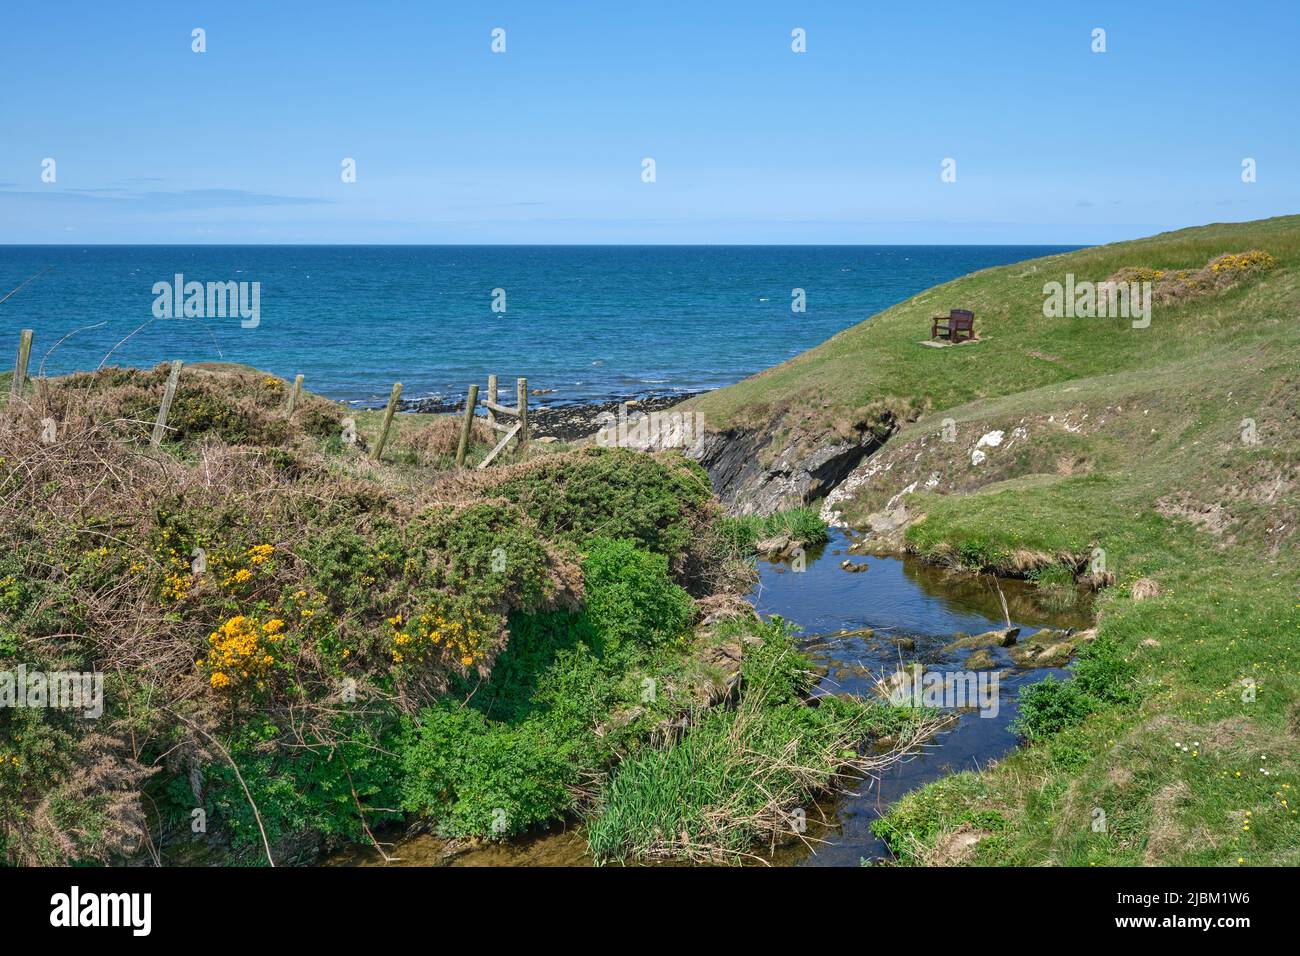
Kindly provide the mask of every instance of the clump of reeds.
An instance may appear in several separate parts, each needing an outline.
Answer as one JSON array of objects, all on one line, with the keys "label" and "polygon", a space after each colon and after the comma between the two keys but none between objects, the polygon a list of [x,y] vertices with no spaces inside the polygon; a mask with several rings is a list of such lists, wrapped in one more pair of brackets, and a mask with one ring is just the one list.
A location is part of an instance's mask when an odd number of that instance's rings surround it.
[{"label": "clump of reeds", "polygon": [[644,752],[624,762],[601,796],[588,830],[591,850],[599,860],[642,860],[673,859],[720,864],[763,859],[756,850],[792,840],[810,840],[806,826],[818,799],[837,792],[907,757],[949,719],[944,716],[856,698],[824,697],[813,706],[789,695],[782,673],[793,651],[782,651],[757,674],[751,669],[735,710],[713,712],[671,747]]}]

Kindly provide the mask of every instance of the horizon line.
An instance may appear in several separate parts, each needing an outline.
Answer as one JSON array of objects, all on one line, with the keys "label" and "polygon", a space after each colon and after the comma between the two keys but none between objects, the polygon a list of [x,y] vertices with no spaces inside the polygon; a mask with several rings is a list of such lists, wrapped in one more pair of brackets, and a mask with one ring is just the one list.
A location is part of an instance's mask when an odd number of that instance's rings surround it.
[{"label": "horizon line", "polygon": [[1100,243],[1054,242],[919,243],[730,243],[726,242],[698,243],[631,242],[627,243],[594,242],[588,243],[496,243],[474,242],[452,243],[379,242],[333,243],[303,242],[191,243],[182,242],[100,242],[68,243],[0,243],[0,248],[74,248],[81,247],[114,248],[169,247],[208,248],[284,247],[351,248],[363,247],[386,248],[404,247],[417,248],[459,248],[470,247],[493,248],[709,248],[713,247],[746,248],[980,248],[1004,246],[1031,248],[1046,248],[1064,246],[1087,248]]}]

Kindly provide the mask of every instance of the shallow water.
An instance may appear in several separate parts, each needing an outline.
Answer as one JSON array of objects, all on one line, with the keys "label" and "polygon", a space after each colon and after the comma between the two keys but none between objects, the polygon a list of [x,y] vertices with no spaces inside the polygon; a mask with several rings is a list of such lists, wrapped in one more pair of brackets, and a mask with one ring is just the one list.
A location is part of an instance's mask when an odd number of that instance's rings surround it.
[{"label": "shallow water", "polygon": [[[957,631],[972,634],[1006,626],[997,587],[1001,587],[1013,624],[1021,628],[1021,640],[1043,627],[1088,627],[1092,621],[1089,607],[1083,601],[1064,611],[1043,609],[1033,589],[1022,582],[956,574],[913,559],[848,555],[849,536],[837,529],[826,546],[808,551],[805,572],[794,572],[789,565],[759,561],[760,580],[751,597],[762,616],[779,615],[802,626],[801,643],[811,659],[829,670],[817,689],[823,693],[873,694],[875,678],[887,677],[902,664],[920,660],[930,670],[960,670],[966,653],[945,653],[942,649]],[[1008,754],[1018,742],[1008,727],[1018,712],[1014,701],[1019,688],[1061,670],[1017,670],[1003,648],[992,649],[1000,668],[999,705],[995,717],[965,712],[918,755],[807,811],[809,840],[780,847],[767,858],[780,865],[857,866],[864,859],[888,858],[888,849],[868,828],[897,797],[948,773],[981,767]],[[389,851],[402,865],[521,866],[591,865],[581,825],[566,830],[478,848],[444,861],[444,842],[427,834],[405,840]],[[373,850],[361,848],[341,853],[328,862],[336,865],[383,864]],[[866,572],[847,572],[838,565],[844,560],[869,565]],[[916,645],[903,652],[894,640],[909,637]]]}]

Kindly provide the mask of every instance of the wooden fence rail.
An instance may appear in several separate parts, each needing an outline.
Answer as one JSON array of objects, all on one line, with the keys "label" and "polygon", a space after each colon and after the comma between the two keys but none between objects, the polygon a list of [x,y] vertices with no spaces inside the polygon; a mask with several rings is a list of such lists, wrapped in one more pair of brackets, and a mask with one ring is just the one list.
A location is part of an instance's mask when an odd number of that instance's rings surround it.
[{"label": "wooden fence rail", "polygon": [[[517,403],[514,407],[500,405],[498,393],[498,376],[490,375],[488,379],[487,399],[478,401],[478,385],[471,385],[461,432],[462,441],[457,454],[457,466],[462,467],[475,409],[480,403],[486,410],[488,425],[504,435],[477,467],[482,470],[492,463],[513,439],[517,440],[516,453],[521,458],[527,454],[529,442],[528,401],[527,378],[518,378],[516,391]],[[517,419],[513,424],[508,425],[498,421],[498,415]]]},{"label": "wooden fence rail", "polygon": [[[527,378],[519,377],[516,384],[516,406],[500,405],[498,375],[488,375],[486,398],[480,400],[478,383],[470,385],[461,425],[455,461],[457,467],[464,467],[476,410],[481,405],[486,411],[487,425],[503,435],[476,468],[483,469],[492,463],[512,441],[516,441],[515,453],[521,459],[527,455],[530,439]],[[178,389],[182,362],[174,359],[170,364],[170,370],[150,440],[151,447],[158,447],[167,433],[167,419]],[[25,384],[32,345],[33,331],[22,329],[11,387],[11,400],[20,398]],[[375,461],[381,461],[403,386],[398,382],[393,385],[376,442],[371,454]],[[304,376],[298,373],[288,391],[285,410],[286,417],[292,417],[301,398]],[[512,424],[504,424],[499,417],[516,419]]]}]

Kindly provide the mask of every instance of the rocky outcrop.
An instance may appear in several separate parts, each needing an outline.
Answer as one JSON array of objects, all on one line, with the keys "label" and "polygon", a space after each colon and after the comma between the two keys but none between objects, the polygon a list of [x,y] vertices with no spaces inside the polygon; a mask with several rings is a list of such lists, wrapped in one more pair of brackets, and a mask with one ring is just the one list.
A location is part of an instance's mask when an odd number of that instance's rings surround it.
[{"label": "rocky outcrop", "polygon": [[[869,514],[866,519],[864,533],[864,544],[877,552],[901,552],[904,548],[904,535],[908,528],[917,518],[902,503],[890,508]],[[838,515],[828,515],[826,505],[822,511],[823,520],[832,523],[838,520]]]},{"label": "rocky outcrop", "polygon": [[690,452],[708,472],[714,490],[724,505],[733,513],[766,515],[823,497],[842,482],[858,465],[882,443],[873,432],[865,431],[852,440],[838,438],[822,441],[803,439],[783,442],[784,447],[773,450],[773,430],[735,430],[707,433],[697,449]]},{"label": "rocky outcrop", "polygon": [[1068,409],[1014,417],[946,418],[935,412],[891,438],[887,446],[860,463],[824,499],[821,517],[834,525],[862,528],[866,525],[883,540],[879,547],[890,547],[906,528],[905,524],[920,517],[893,514],[912,493],[965,494],[995,483],[1028,474],[1075,474],[1088,472],[1092,466],[1086,455],[1061,453],[1062,441],[1100,431],[1125,413],[1120,405],[1090,407],[1082,405]]}]

